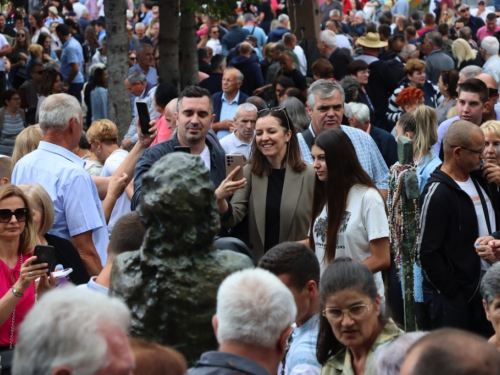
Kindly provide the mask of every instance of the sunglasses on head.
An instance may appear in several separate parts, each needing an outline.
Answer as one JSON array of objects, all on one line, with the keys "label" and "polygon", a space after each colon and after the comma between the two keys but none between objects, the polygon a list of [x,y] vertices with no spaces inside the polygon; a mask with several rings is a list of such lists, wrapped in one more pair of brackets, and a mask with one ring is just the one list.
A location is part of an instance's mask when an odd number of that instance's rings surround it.
[{"label": "sunglasses on head", "polygon": [[283,112],[286,118],[287,122],[287,129],[289,130],[291,129],[290,125],[290,121],[285,107],[281,106],[277,107],[275,107],[268,109],[263,109],[259,111],[258,112],[258,118],[263,117],[271,113],[272,112]]},{"label": "sunglasses on head", "polygon": [[10,222],[13,215],[15,216],[17,221],[20,222],[25,222],[27,218],[29,213],[29,209],[25,207],[26,208],[20,208],[16,209],[13,213],[11,210],[7,209],[0,209],[0,223],[6,223]]}]

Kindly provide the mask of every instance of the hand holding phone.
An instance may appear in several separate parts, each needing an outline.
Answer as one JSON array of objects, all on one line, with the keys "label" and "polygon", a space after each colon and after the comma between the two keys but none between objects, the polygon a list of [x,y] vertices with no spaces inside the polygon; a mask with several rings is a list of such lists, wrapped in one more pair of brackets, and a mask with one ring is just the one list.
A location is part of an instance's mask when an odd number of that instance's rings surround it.
[{"label": "hand holding phone", "polygon": [[38,258],[32,262],[32,265],[47,263],[48,265],[48,269],[47,276],[50,276],[50,271],[55,255],[55,249],[53,246],[49,245],[36,245],[34,251],[34,255]]},{"label": "hand holding phone", "polygon": [[151,127],[150,122],[150,118],[148,106],[146,102],[142,102],[136,101],[136,105],[139,122],[141,129],[142,134],[147,135],[145,134],[149,134],[149,130]]}]

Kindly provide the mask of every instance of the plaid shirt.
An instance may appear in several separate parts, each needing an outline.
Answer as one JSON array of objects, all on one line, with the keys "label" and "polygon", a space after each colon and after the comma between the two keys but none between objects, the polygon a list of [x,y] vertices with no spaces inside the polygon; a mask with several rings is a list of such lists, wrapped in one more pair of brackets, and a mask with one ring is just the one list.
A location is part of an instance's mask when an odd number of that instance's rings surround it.
[{"label": "plaid shirt", "polygon": [[[343,125],[341,127],[351,140],[354,146],[357,155],[361,165],[375,184],[378,189],[388,190],[389,170],[375,142],[370,135],[358,129]],[[302,160],[307,164],[312,164],[313,162],[310,150],[303,136],[299,133],[297,136],[300,148]],[[311,125],[308,128],[315,137],[315,135]]]},{"label": "plaid shirt", "polygon": [[[366,362],[364,375],[376,375],[376,365],[375,350],[381,345],[393,341],[405,332],[397,327],[392,319],[390,319],[376,340],[369,353]],[[321,370],[321,375],[356,375],[352,367],[352,357],[350,351],[346,348],[335,355],[329,358]]]}]

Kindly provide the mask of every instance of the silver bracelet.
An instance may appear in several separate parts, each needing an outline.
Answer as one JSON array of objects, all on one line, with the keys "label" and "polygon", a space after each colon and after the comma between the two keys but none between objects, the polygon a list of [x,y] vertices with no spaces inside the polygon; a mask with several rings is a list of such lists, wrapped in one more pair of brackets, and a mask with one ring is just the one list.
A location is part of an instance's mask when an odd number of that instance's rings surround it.
[{"label": "silver bracelet", "polygon": [[10,288],[12,289],[12,292],[14,296],[19,297],[23,297],[24,295],[25,294],[18,292],[14,287]]}]

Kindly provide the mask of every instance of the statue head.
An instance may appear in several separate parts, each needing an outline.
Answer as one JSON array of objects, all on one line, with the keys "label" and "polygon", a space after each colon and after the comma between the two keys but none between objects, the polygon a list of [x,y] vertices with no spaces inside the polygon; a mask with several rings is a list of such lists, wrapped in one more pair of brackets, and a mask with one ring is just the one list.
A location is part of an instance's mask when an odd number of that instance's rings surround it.
[{"label": "statue head", "polygon": [[196,155],[192,155],[181,152],[173,152],[159,159],[144,176],[142,180],[142,186],[141,203],[138,208],[141,220],[147,229],[145,240],[142,247],[144,251],[153,253],[157,256],[179,253],[184,255],[197,252],[206,252],[211,248],[214,237],[220,229],[219,215],[217,210],[213,184],[210,180],[210,174],[201,158]]}]

